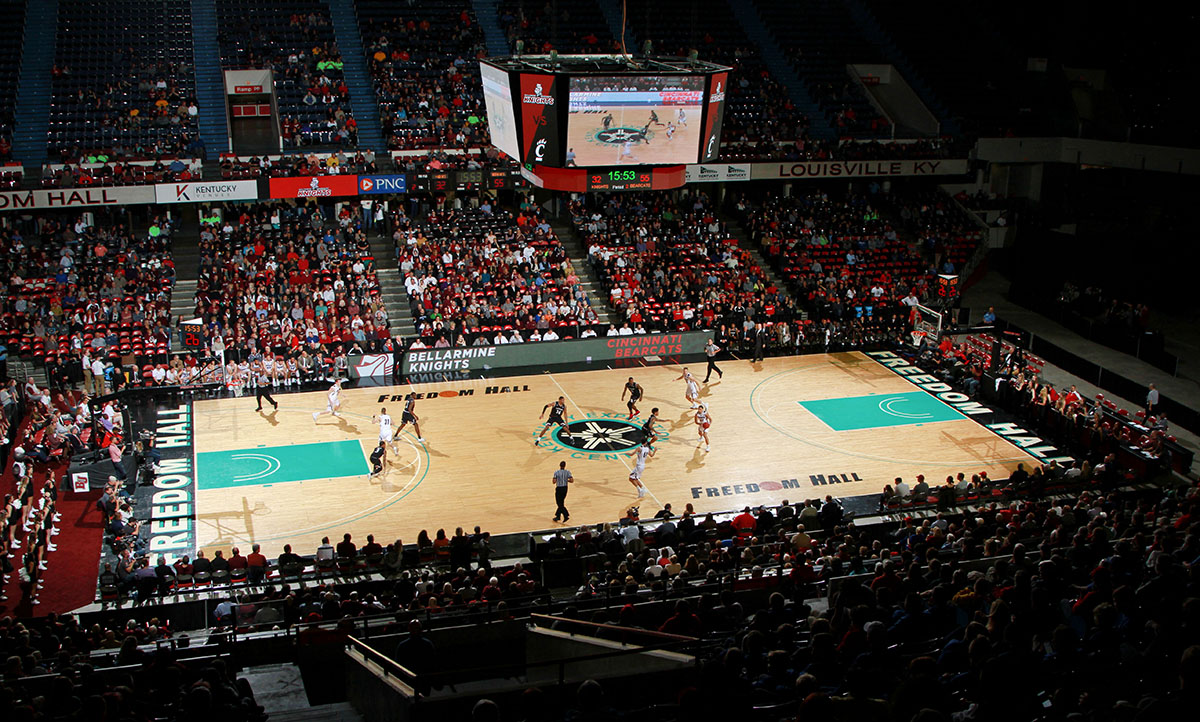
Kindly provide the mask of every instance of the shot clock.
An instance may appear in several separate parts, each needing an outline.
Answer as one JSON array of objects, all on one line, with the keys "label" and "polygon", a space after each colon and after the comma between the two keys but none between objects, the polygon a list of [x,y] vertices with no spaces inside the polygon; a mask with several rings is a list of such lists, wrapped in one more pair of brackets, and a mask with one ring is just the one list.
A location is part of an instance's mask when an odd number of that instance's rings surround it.
[{"label": "shot clock", "polygon": [[654,168],[650,167],[634,167],[624,168],[617,167],[611,168],[587,169],[587,191],[615,191],[648,190],[653,188]]}]

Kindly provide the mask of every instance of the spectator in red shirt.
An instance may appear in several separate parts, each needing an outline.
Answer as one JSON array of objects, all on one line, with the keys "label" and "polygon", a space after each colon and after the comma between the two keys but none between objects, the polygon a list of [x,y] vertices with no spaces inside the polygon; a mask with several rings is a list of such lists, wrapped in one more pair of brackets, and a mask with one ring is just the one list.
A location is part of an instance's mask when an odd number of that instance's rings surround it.
[{"label": "spectator in red shirt", "polygon": [[743,512],[735,517],[732,521],[732,526],[737,529],[740,535],[749,535],[753,533],[756,527],[757,522],[751,511],[749,505],[743,509]]},{"label": "spectator in red shirt", "polygon": [[260,545],[254,542],[251,554],[246,557],[246,561],[248,574],[248,579],[251,584],[261,584],[265,578],[268,567],[268,559],[260,552]]}]

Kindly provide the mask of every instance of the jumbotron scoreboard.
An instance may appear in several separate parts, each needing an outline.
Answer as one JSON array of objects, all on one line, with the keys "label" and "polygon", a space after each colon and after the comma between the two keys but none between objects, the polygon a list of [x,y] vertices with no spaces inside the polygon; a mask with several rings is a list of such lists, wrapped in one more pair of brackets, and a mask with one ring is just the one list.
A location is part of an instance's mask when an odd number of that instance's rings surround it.
[{"label": "jumbotron scoreboard", "polygon": [[578,192],[665,189],[684,185],[684,166],[717,159],[726,94],[731,68],[693,59],[588,55],[557,56],[536,55],[484,59],[480,66],[492,144],[521,163],[523,176],[537,187]]}]

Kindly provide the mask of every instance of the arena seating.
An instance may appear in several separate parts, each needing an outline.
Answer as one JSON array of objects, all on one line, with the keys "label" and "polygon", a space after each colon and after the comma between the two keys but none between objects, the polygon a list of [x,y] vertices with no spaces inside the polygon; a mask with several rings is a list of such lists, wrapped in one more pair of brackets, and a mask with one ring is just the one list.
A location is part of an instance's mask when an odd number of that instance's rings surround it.
[{"label": "arena seating", "polygon": [[43,168],[41,182],[42,188],[75,188],[149,185],[198,179],[202,174],[199,162],[176,160],[123,163],[122,162],[48,165]]},{"label": "arena seating", "polygon": [[552,327],[560,337],[577,337],[585,327],[598,328],[597,321],[571,268],[564,249],[539,209],[531,203],[524,203],[517,214],[493,207],[434,212],[416,223],[395,215],[392,222],[401,269],[420,336],[427,345],[438,342],[449,345],[508,341],[515,333],[524,339],[542,335]]},{"label": "arena seating", "polygon": [[134,233],[123,227],[87,227],[80,218],[77,227],[52,221],[43,226],[40,246],[33,250],[9,230],[0,231],[0,254],[21,259],[6,296],[0,298],[0,334],[10,352],[39,361],[64,361],[88,347],[113,360],[129,354],[141,356],[166,355],[170,321],[169,308],[174,275],[170,252],[170,227],[156,218],[151,232]]},{"label": "arena seating", "polygon": [[791,2],[787,0],[755,0],[755,4],[769,21],[770,29],[806,84],[810,95],[817,101],[840,137],[867,138],[885,138],[891,136],[891,128],[886,119],[877,111],[856,81],[847,71],[847,64],[882,62],[882,55],[862,37],[844,4],[836,0],[806,0],[802,2]]},{"label": "arena seating", "polygon": [[329,354],[343,355],[356,346],[367,352],[380,347],[389,338],[387,315],[380,297],[375,262],[365,237],[349,207],[344,207],[340,218],[313,219],[311,210],[279,205],[254,208],[229,208],[223,224],[204,224],[200,242],[200,273],[196,296],[196,316],[202,318],[208,333],[218,333],[225,339],[227,358],[246,363],[254,355],[271,355],[293,361],[305,350],[324,359]]},{"label": "arena seating", "polygon": [[114,158],[136,159],[187,156],[197,139],[191,29],[191,4],[186,0],[139,0],[112,6],[83,2],[59,2],[57,51],[52,83],[52,100],[49,120],[48,149],[49,155],[70,163],[99,152]]},{"label": "arena seating", "polygon": [[[12,69],[16,69],[20,67],[25,11],[25,2],[18,0],[4,0],[0,5],[0,12],[3,16],[8,30],[0,40],[0,66]],[[18,72],[7,72],[0,80],[0,164],[11,159],[11,148],[13,124],[16,116],[17,84]],[[0,169],[0,187],[4,187],[4,176]]]},{"label": "arena seating", "polygon": [[309,153],[305,155],[268,156],[241,158],[232,154],[222,154],[219,166],[222,178],[227,180],[260,178],[348,174],[373,174],[378,172],[375,153],[368,149],[360,152]]},{"label": "arena seating", "polygon": [[[661,54],[687,56],[690,49],[697,49],[701,59],[729,65],[734,68],[735,81],[729,89],[721,134],[725,141],[770,141],[774,143],[793,142],[804,138],[809,121],[793,105],[786,90],[769,72],[724,0],[698,0],[687,4],[666,3],[653,9],[650,27],[636,26],[637,31],[654,42],[654,51]],[[696,18],[702,18],[703,22],[697,26]]]},{"label": "arena seating", "polygon": [[688,191],[676,201],[668,193],[646,194],[640,197],[594,195],[570,205],[571,217],[589,252],[589,258],[615,311],[633,327],[642,326],[649,330],[680,330],[731,324],[740,332],[744,323],[791,320],[794,309],[789,299],[771,284],[750,256],[717,220],[710,201],[703,192]]},{"label": "arena seating", "polygon": [[344,81],[342,60],[336,42],[327,4],[314,0],[279,2],[272,0],[218,0],[217,9],[222,66],[227,69],[273,68],[284,147],[337,146],[355,146],[357,139],[356,124],[351,111],[349,91]]},{"label": "arena seating", "polygon": [[[516,40],[524,41],[524,54],[545,54],[554,49],[561,53],[598,54],[618,51],[619,43],[612,37],[602,11],[594,0],[581,0],[560,8],[556,18],[550,5],[541,6],[516,0],[503,0],[499,5],[500,22],[515,52]],[[638,48],[627,48],[634,52]]]},{"label": "arena seating", "polygon": [[390,149],[462,148],[486,146],[489,142],[477,58],[482,48],[482,33],[474,17],[471,3],[464,0],[413,0],[398,11],[395,4],[381,0],[365,0],[358,3],[362,37],[379,104],[384,134]]}]

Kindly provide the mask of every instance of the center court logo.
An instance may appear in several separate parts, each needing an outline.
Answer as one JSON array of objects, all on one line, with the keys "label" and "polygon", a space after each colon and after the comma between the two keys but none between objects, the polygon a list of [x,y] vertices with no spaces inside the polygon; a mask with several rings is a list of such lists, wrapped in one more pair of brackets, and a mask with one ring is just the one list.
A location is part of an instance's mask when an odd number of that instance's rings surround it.
[{"label": "center court logo", "polygon": [[[541,440],[542,446],[553,452],[568,452],[573,458],[597,460],[604,459],[614,460],[641,444],[645,438],[640,418],[630,421],[622,413],[607,414],[589,414],[579,417],[573,416],[568,418],[567,429],[556,428]],[[655,426],[656,443],[663,443],[669,438],[669,432],[660,424]],[[533,433],[535,439],[542,429],[540,424]],[[569,428],[570,436],[565,433]]]},{"label": "center court logo", "polygon": [[618,127],[607,129],[601,129],[595,132],[589,140],[593,142],[617,145],[623,144],[627,141],[640,142],[646,141],[653,134],[643,132],[642,129],[630,127]]}]

